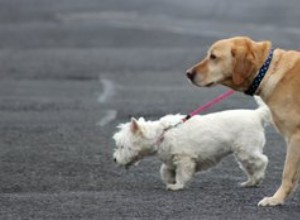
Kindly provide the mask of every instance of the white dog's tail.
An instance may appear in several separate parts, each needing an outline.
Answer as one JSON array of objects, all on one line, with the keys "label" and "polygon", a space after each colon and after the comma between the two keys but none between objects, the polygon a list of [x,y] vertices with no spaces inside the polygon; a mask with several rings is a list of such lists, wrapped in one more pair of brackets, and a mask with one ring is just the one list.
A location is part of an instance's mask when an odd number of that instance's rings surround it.
[{"label": "white dog's tail", "polygon": [[262,99],[258,96],[254,96],[254,98],[259,107],[256,111],[260,116],[260,117],[265,124],[270,124],[272,122],[272,118],[271,113],[269,108]]}]

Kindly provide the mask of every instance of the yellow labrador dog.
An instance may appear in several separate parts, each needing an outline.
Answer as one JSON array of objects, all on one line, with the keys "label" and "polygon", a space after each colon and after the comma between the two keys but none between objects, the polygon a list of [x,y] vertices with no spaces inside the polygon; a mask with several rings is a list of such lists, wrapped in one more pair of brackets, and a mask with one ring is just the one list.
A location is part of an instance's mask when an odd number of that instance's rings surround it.
[{"label": "yellow labrador dog", "polygon": [[243,92],[249,95],[259,95],[270,108],[273,118],[274,123],[279,132],[284,135],[287,143],[287,153],[283,172],[281,185],[272,197],[266,197],[257,204],[260,206],[274,206],[283,204],[286,198],[296,189],[298,182],[300,170],[300,53],[296,51],[288,51],[280,49],[273,50],[270,41],[265,41],[257,42],[247,37],[235,37],[218,41],[213,44],[208,51],[207,56],[201,61],[186,71],[187,76],[195,85],[203,87],[209,87],[215,85],[220,84],[230,87],[235,90]]}]

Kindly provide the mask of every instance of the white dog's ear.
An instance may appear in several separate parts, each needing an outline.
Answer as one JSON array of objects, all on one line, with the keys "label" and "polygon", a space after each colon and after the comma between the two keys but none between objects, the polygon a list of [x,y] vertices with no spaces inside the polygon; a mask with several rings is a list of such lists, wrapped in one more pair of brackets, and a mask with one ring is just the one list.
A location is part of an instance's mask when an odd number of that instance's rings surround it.
[{"label": "white dog's ear", "polygon": [[136,133],[140,130],[140,128],[138,124],[138,122],[135,118],[131,118],[130,130],[135,134]]},{"label": "white dog's ear", "polygon": [[144,117],[140,117],[138,120],[138,121],[145,122],[145,121]]}]

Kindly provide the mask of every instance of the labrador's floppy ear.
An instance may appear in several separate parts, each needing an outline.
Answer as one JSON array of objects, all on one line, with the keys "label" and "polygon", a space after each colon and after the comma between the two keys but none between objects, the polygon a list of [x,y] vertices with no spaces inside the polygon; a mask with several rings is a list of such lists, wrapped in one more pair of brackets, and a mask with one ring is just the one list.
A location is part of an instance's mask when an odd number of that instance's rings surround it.
[{"label": "labrador's floppy ear", "polygon": [[252,52],[250,47],[244,47],[240,46],[238,47],[232,48],[231,52],[233,59],[233,71],[232,75],[233,83],[238,86],[242,85],[250,76],[251,74],[252,73],[256,70],[255,59],[253,52]]}]

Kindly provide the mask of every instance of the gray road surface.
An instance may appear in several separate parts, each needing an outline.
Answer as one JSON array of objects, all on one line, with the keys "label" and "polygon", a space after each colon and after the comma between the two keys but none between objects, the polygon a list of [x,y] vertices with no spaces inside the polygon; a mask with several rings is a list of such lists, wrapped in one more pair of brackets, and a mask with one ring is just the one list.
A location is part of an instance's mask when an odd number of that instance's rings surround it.
[{"label": "gray road surface", "polygon": [[[257,0],[249,1],[229,0],[225,1],[207,0],[59,0],[0,0],[0,219],[202,219],[300,219],[300,196],[297,192],[283,207],[263,208],[256,206],[259,200],[272,194],[279,185],[285,154],[285,147],[282,138],[271,128],[266,129],[268,140],[265,150],[270,160],[265,181],[259,188],[249,189],[240,188],[237,184],[245,178],[232,157],[227,158],[217,167],[196,177],[186,190],[179,192],[168,192],[160,180],[158,170],[161,163],[155,158],[146,159],[140,165],[128,171],[116,167],[112,160],[113,143],[111,137],[117,124],[127,121],[133,116],[144,116],[150,119],[156,119],[168,113],[186,113],[226,90],[222,87],[202,89],[190,85],[185,78],[185,69],[202,57],[210,44],[217,39],[238,35],[247,35],[257,39],[271,39],[275,46],[298,49],[300,45],[300,2],[296,0],[283,1],[277,0]],[[237,94],[208,111],[213,112],[227,109],[246,108],[255,108],[254,100],[241,94]]]}]

